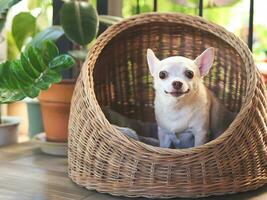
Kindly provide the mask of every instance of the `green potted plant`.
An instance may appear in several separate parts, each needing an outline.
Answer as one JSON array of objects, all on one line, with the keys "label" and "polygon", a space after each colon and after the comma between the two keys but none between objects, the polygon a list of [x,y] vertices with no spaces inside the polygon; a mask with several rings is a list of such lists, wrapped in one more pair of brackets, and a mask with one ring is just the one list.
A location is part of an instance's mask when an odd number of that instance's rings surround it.
[{"label": "green potted plant", "polygon": [[[83,62],[84,61],[88,50],[88,46],[96,37],[100,33],[98,30],[99,22],[100,20],[100,28],[105,28],[121,20],[121,18],[109,16],[98,16],[97,12],[91,3],[83,1],[66,1],[60,9],[60,24],[63,29],[64,33],[67,37],[74,45],[74,50],[68,52],[77,60],[76,70],[76,74],[74,74],[72,80],[64,80],[58,84],[54,84],[49,90],[42,92],[39,98],[41,106],[42,114],[44,121],[44,128],[47,136],[50,141],[59,142],[67,142],[68,136],[68,120],[69,116],[71,99],[75,84],[76,79]],[[57,121],[60,120],[60,123]]]},{"label": "green potted plant", "polygon": [[[1,57],[0,64],[4,60],[10,60],[15,59],[19,57],[21,52],[32,38],[36,38],[35,44],[40,41],[49,39],[52,40],[56,40],[61,37],[64,33],[62,28],[55,26],[47,28],[43,32],[42,30],[50,24],[49,20],[49,16],[52,6],[51,1],[47,0],[41,1],[39,0],[35,1],[29,0],[22,2],[19,0],[5,0],[0,2],[0,29],[1,37],[5,39],[4,43],[5,41],[7,47],[6,52],[4,57]],[[38,101],[34,99],[27,98],[22,101],[17,102],[8,104],[7,109],[7,114],[16,115],[23,117],[22,122],[19,129],[20,133],[27,134],[29,130],[30,137],[37,133],[40,133],[43,129],[42,120],[40,112],[40,107]],[[13,16],[12,13],[14,10],[10,9],[19,2],[27,6],[28,9],[23,8],[21,12]],[[10,22],[10,27],[4,25],[7,19],[7,15]],[[39,37],[35,37],[41,30],[42,32]],[[24,117],[28,115],[28,120]],[[26,108],[25,102],[28,106]],[[29,128],[27,131],[27,126]]]},{"label": "green potted plant", "polygon": [[[34,98],[38,96],[42,90],[46,90],[51,87],[51,85],[55,83],[59,83],[62,79],[61,71],[69,68],[73,66],[75,62],[71,56],[64,54],[60,55],[58,49],[55,44],[51,41],[45,41],[41,43],[29,44],[26,49],[21,55],[19,59],[4,62],[0,64],[0,104],[16,102],[21,100],[27,97]],[[13,143],[17,141],[16,130],[17,129],[13,127],[19,122],[12,120],[4,119],[2,122],[0,128],[0,135],[3,134],[0,139],[6,137],[11,137],[12,138],[6,142]],[[0,119],[3,119],[1,116],[0,115]]]},{"label": "green potted plant", "polygon": [[[48,90],[41,93],[39,99],[41,106],[42,114],[44,122],[44,127],[47,137],[50,141],[59,142],[66,142],[68,137],[68,121],[70,109],[70,104],[72,95],[74,88],[76,76],[72,78],[74,79],[64,80],[57,84],[55,84]],[[61,25],[66,35],[70,40],[74,42],[78,49],[86,49],[85,45],[91,42],[95,37],[97,32],[98,26],[98,17],[97,13],[95,9],[91,4],[87,2],[74,1],[70,1],[63,4],[60,10],[60,19]],[[75,66],[79,68],[81,66]],[[77,62],[78,64],[81,62]]]},{"label": "green potted plant", "polygon": [[[9,144],[16,143],[18,139],[17,131],[18,133],[18,127],[20,123],[20,118],[16,117],[6,116],[3,117],[1,113],[2,113],[2,108],[0,103],[0,146]],[[16,0],[10,1],[12,0],[8,1],[1,1],[0,4],[0,43],[4,42],[5,40],[4,36],[2,35],[2,31],[4,27],[6,19],[7,14],[10,7],[17,3],[20,0]],[[1,63],[1,59],[0,61]]]},{"label": "green potted plant", "polygon": [[[98,16],[96,11],[92,4],[84,1],[65,1],[60,8],[60,26],[50,26],[33,37],[32,44],[43,40],[50,39],[55,41],[59,39],[62,35],[66,35],[69,40],[73,42],[74,46],[74,50],[67,52],[72,55],[76,60],[77,65],[71,80],[64,80],[59,83],[54,83],[50,89],[42,92],[38,98],[40,102],[45,132],[48,140],[56,142],[66,142],[68,136],[67,131],[71,97],[73,92],[76,78],[79,73],[79,69],[85,59],[90,44],[96,37],[102,31],[109,26],[121,20],[121,18],[109,16]],[[100,20],[100,31],[98,31],[98,26]]]}]

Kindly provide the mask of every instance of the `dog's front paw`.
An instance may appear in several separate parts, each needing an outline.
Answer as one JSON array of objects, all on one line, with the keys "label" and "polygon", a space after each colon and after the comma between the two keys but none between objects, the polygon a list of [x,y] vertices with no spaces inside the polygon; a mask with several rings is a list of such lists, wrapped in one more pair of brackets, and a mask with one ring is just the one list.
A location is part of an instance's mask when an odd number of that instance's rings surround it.
[{"label": "dog's front paw", "polygon": [[181,146],[181,140],[177,138],[175,134],[170,134],[172,135],[168,135],[164,138],[166,139],[161,142],[161,147],[166,148],[181,148],[182,144]]},{"label": "dog's front paw", "polygon": [[175,148],[181,148],[181,140],[175,137],[174,139],[173,137],[172,143]]},{"label": "dog's front paw", "polygon": [[190,132],[183,132],[185,133],[180,133],[179,135],[179,139],[180,143],[177,147],[176,145],[176,148],[189,148],[194,147],[194,140],[195,142],[194,135]]},{"label": "dog's front paw", "polygon": [[158,126],[158,136],[160,143],[160,147],[165,148],[169,148],[173,147],[174,143],[178,143],[177,139],[175,134],[169,131]]}]

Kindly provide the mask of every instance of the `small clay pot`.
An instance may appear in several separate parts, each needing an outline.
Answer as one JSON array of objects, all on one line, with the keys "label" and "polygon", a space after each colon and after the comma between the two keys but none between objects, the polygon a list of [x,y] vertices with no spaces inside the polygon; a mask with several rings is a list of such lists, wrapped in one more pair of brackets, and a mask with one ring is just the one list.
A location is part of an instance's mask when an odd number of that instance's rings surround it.
[{"label": "small clay pot", "polygon": [[9,116],[5,117],[2,117],[2,124],[0,124],[0,146],[14,144],[18,142],[18,129],[21,119],[18,117]]},{"label": "small clay pot", "polygon": [[74,81],[63,81],[58,84],[54,84],[46,91],[44,91],[40,94],[39,99],[41,105],[41,109],[44,125],[44,129],[47,137],[47,141],[56,142],[67,142],[68,136],[68,125],[71,99],[75,84]]},{"label": "small clay pot", "polygon": [[17,116],[21,118],[22,119],[20,123],[19,130],[18,129],[19,136],[27,136],[28,134],[28,116],[26,103],[23,101],[18,101],[20,102],[16,102],[9,104],[8,103],[7,114],[9,116],[13,116],[17,117]]}]

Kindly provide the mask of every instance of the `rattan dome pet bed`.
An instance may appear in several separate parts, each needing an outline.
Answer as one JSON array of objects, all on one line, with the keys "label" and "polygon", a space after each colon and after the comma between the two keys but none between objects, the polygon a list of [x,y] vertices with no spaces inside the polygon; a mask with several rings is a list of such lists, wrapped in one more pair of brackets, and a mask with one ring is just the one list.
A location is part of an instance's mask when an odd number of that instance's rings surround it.
[{"label": "rattan dome pet bed", "polygon": [[[76,183],[87,188],[116,195],[135,197],[141,196],[153,198],[188,197],[198,197],[238,192],[256,189],[267,182],[267,123],[265,89],[248,47],[239,39],[221,27],[198,17],[176,14],[159,14],[151,13],[130,18],[111,27],[99,37],[96,43],[90,51],[89,56],[82,69],[73,95],[69,125],[69,149],[68,153],[69,173],[70,178]],[[148,145],[127,137],[112,126],[102,112],[100,106],[108,106],[126,116],[143,121],[154,121],[153,104],[154,92],[146,61],[146,48],[152,48],[159,58],[163,58],[173,55],[180,55],[193,59],[209,46],[215,47],[216,51],[214,66],[209,74],[205,79],[205,83],[224,104],[229,110],[237,112],[237,116],[228,129],[218,138],[202,146],[186,149],[165,149]]]}]

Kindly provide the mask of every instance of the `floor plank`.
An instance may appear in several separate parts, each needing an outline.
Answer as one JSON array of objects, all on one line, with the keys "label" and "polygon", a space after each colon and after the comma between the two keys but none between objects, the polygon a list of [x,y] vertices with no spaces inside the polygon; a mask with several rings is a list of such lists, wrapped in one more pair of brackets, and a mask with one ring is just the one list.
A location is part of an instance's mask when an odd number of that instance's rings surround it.
[{"label": "floor plank", "polygon": [[41,169],[51,170],[60,172],[64,172],[67,173],[67,159],[64,157],[51,156],[49,155],[44,154],[40,156],[30,156],[17,158],[16,160],[10,161],[10,163],[13,163],[20,164],[25,166],[34,167]]},{"label": "floor plank", "polygon": [[64,200],[79,200],[89,196],[92,192],[78,186],[69,179],[67,175],[67,159],[64,157],[59,157],[47,155],[41,152],[39,148],[29,143],[26,144],[16,145],[0,148],[0,199],[7,200],[12,199],[23,199],[28,200],[32,199],[43,200],[49,199]]}]

